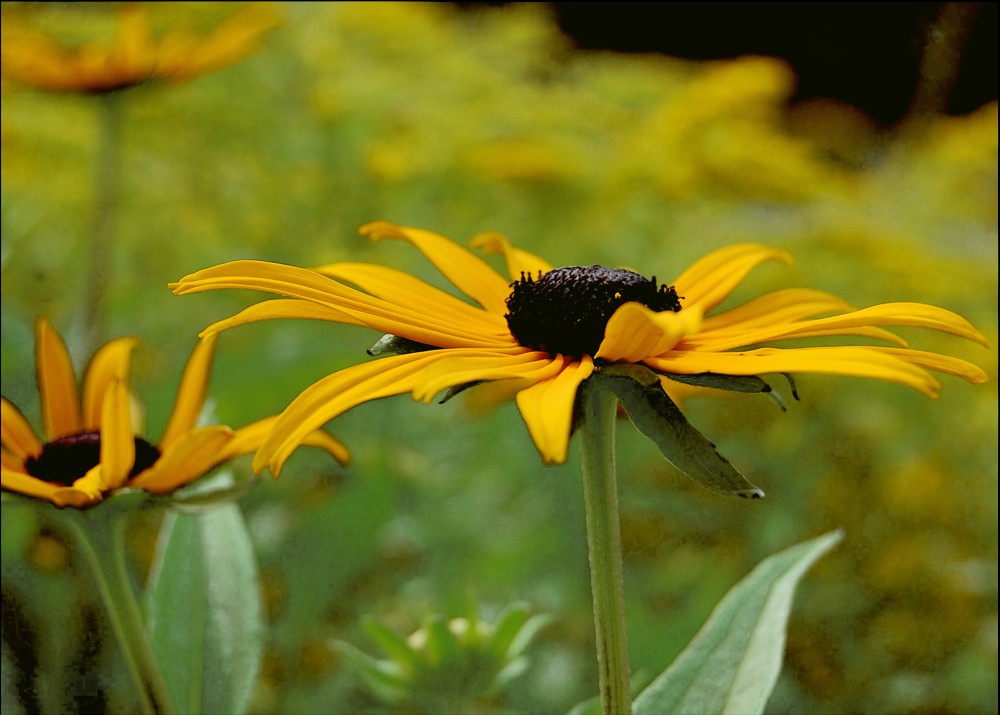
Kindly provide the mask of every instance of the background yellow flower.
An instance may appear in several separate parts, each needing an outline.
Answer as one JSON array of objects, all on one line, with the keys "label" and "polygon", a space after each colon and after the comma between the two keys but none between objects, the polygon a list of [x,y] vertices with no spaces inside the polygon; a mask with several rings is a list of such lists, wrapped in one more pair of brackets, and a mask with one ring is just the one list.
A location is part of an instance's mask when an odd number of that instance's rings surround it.
[{"label": "background yellow flower", "polygon": [[210,32],[201,35],[178,29],[169,30],[160,39],[154,36],[147,6],[142,3],[122,3],[118,11],[113,38],[109,42],[89,41],[77,47],[65,47],[58,39],[33,28],[13,12],[5,11],[2,16],[2,75],[4,79],[43,90],[89,94],[102,94],[161,80],[172,82],[184,81],[211,72],[240,60],[257,49],[262,35],[280,24],[280,13],[272,3],[254,3],[235,13]]},{"label": "background yellow flower", "polygon": [[[37,372],[44,426],[44,439],[37,436],[26,419],[7,398],[2,398],[3,489],[50,501],[58,507],[88,508],[121,488],[137,488],[153,493],[170,493],[236,457],[255,451],[271,429],[273,417],[236,430],[224,425],[201,426],[197,424],[204,405],[216,339],[201,341],[191,356],[180,385],[173,412],[160,441],[154,444],[142,437],[141,418],[133,401],[129,381],[131,354],[138,340],[124,337],[101,347],[89,365],[80,391],[66,345],[45,318],[36,322]],[[346,464],[350,456],[343,444],[324,432],[316,432],[309,440]]]}]

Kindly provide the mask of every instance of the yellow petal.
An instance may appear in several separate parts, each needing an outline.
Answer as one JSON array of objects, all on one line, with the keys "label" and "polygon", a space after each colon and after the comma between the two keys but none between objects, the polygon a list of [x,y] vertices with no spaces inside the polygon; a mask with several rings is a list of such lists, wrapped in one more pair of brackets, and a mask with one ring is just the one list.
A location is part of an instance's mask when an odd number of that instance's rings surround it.
[{"label": "yellow petal", "polygon": [[173,491],[206,474],[226,460],[228,452],[227,445],[234,437],[234,433],[230,428],[223,426],[210,426],[198,428],[180,435],[152,466],[132,479],[128,485],[154,493],[165,493]]},{"label": "yellow petal", "polygon": [[506,313],[506,299],[510,292],[509,282],[484,261],[459,245],[435,233],[421,229],[399,226],[379,220],[360,227],[360,233],[374,239],[385,238],[408,241],[421,251],[444,276],[464,293],[476,301],[486,310],[499,315]]},{"label": "yellow petal", "polygon": [[960,377],[974,384],[982,384],[989,380],[988,375],[977,366],[962,359],[930,352],[910,349],[902,349],[882,347],[872,348],[927,369]]},{"label": "yellow petal", "polygon": [[413,390],[414,399],[429,402],[440,392],[450,387],[479,381],[515,379],[524,381],[529,384],[554,377],[562,370],[564,360],[560,357],[554,358],[546,353],[526,350],[520,354],[497,354],[480,357],[458,357],[442,360],[426,368],[420,372]]},{"label": "yellow petal", "polygon": [[101,466],[103,483],[111,490],[117,489],[124,484],[135,462],[135,436],[133,432],[130,405],[130,395],[126,385],[121,380],[114,380],[109,387],[105,397],[101,418]]},{"label": "yellow petal", "polygon": [[815,337],[835,335],[862,335],[881,338],[888,336],[893,342],[907,344],[894,335],[873,326],[883,325],[928,328],[957,335],[987,345],[986,338],[963,318],[945,309],[918,303],[889,303],[854,311],[846,314],[813,320],[777,324],[745,331],[735,330],[721,332],[715,335],[698,335],[691,342],[691,347],[704,347],[720,351],[782,339]]},{"label": "yellow petal", "polygon": [[446,293],[404,272],[376,265],[357,263],[337,263],[319,267],[313,270],[337,280],[353,283],[368,293],[397,305],[405,306],[426,315],[432,315],[448,322],[477,326],[477,330],[487,334],[503,335],[509,332],[503,316],[490,313]]},{"label": "yellow petal", "polygon": [[512,246],[507,238],[498,232],[488,231],[476,235],[470,241],[470,245],[483,251],[488,255],[503,254],[511,281],[519,280],[522,276],[536,276],[540,273],[545,273],[552,270],[553,266],[543,259],[527,251]]},{"label": "yellow petal", "polygon": [[129,4],[124,6],[119,14],[115,45],[112,49],[109,64],[118,74],[116,81],[109,82],[110,86],[118,83],[129,84],[151,76],[154,70],[153,41],[145,8],[137,4]]},{"label": "yellow petal", "polygon": [[210,335],[199,340],[187,362],[179,385],[173,411],[160,442],[160,450],[168,450],[173,442],[183,434],[193,429],[204,405],[217,336]]},{"label": "yellow petal", "polygon": [[[272,430],[279,416],[272,416],[253,423],[237,430],[233,439],[227,446],[227,458],[232,458],[250,453],[258,449],[263,443]],[[302,444],[323,449],[333,456],[340,464],[347,465],[351,459],[350,453],[346,446],[339,440],[323,430],[316,430],[304,438]]]},{"label": "yellow petal", "polygon": [[778,260],[788,263],[792,262],[791,255],[784,251],[757,244],[734,244],[711,253],[699,260],[685,271],[673,284],[679,296],[683,297],[682,304],[685,309],[695,305],[699,306],[706,312],[726,298],[752,269],[766,260]]},{"label": "yellow petal", "polygon": [[281,16],[274,3],[253,3],[231,17],[208,36],[198,41],[193,50],[185,56],[174,55],[172,64],[163,66],[162,70],[164,74],[176,80],[185,79],[211,72],[234,63],[255,51],[263,34],[281,25]]},{"label": "yellow petal", "polygon": [[7,449],[23,462],[26,458],[41,455],[43,446],[28,422],[16,407],[4,397],[0,405],[0,431],[3,448]]},{"label": "yellow petal", "polygon": [[54,485],[21,472],[4,467],[0,472],[0,481],[3,489],[19,493],[27,496],[44,499],[51,501],[53,495],[60,489],[62,485]]},{"label": "yellow petal", "polygon": [[771,292],[749,301],[742,305],[704,319],[702,333],[708,333],[730,329],[735,330],[745,330],[755,327],[790,322],[823,314],[851,312],[855,308],[839,297],[822,291],[803,288],[790,288]]},{"label": "yellow petal", "polygon": [[750,351],[720,353],[696,351],[671,351],[659,357],[643,360],[648,366],[666,373],[685,374],[698,374],[708,372],[733,375],[757,375],[771,373],[819,373],[876,378],[912,387],[932,397],[936,397],[940,384],[924,369],[875,348],[847,346],[849,347],[775,348],[762,348]]},{"label": "yellow petal", "polygon": [[79,394],[75,375],[67,348],[62,339],[45,318],[39,318],[36,322],[36,362],[43,421],[47,437],[51,440],[80,431],[82,427]]},{"label": "yellow petal", "polygon": [[271,299],[252,305],[227,319],[218,321],[207,327],[199,335],[203,337],[220,332],[237,326],[265,320],[278,319],[313,319],[354,325],[365,326],[363,322],[343,312],[329,306],[296,299]]},{"label": "yellow petal", "polygon": [[699,306],[687,307],[676,313],[671,311],[656,312],[638,303],[630,302],[619,307],[609,320],[605,329],[605,336],[595,357],[611,361],[638,362],[644,358],[661,354],[671,349],[686,336],[696,333],[701,326],[702,310]]},{"label": "yellow petal", "polygon": [[468,347],[513,344],[513,337],[482,334],[475,325],[466,325],[439,319],[435,315],[413,310],[407,306],[390,303],[337,282],[312,270],[268,262],[243,260],[211,267],[185,277],[170,287],[179,295],[218,289],[247,289],[264,291],[315,302],[348,314],[354,320],[381,332],[395,335],[426,344],[441,347]]},{"label": "yellow petal", "polygon": [[26,473],[24,459],[17,456],[5,448],[0,449],[0,464],[5,469],[21,473]]},{"label": "yellow petal", "polygon": [[304,439],[302,444],[308,446],[316,447],[324,450],[333,456],[339,464],[346,466],[351,462],[351,454],[347,447],[339,440],[324,430],[315,430]]},{"label": "yellow petal", "polygon": [[563,463],[567,457],[576,392],[581,382],[589,377],[593,371],[593,363],[589,356],[584,356],[583,360],[571,363],[567,360],[562,371],[555,377],[536,384],[517,393],[516,400],[519,410],[531,436],[545,463]]},{"label": "yellow petal", "polygon": [[417,386],[417,374],[426,367],[440,360],[468,355],[471,351],[459,350],[435,350],[388,357],[346,368],[325,377],[304,390],[281,414],[270,435],[255,456],[253,464],[254,471],[259,473],[267,466],[275,476],[280,474],[281,467],[297,446],[301,444],[309,434],[340,414],[364,402],[409,392]]},{"label": "yellow petal", "polygon": [[79,489],[75,487],[60,487],[51,495],[50,500],[59,508],[71,507],[79,509],[87,508],[99,502],[103,499],[103,493],[99,491],[87,490]]},{"label": "yellow petal", "polygon": [[102,500],[104,493],[112,489],[106,482],[104,464],[98,464],[90,469],[85,476],[76,480],[71,487],[64,487],[57,489],[52,498],[53,502],[59,507],[70,506],[82,508]]},{"label": "yellow petal", "polygon": [[139,342],[136,338],[126,337],[107,343],[95,353],[89,364],[84,378],[83,395],[83,428],[87,430],[99,430],[101,413],[105,394],[110,384],[116,379],[127,383],[130,373],[131,354]]}]

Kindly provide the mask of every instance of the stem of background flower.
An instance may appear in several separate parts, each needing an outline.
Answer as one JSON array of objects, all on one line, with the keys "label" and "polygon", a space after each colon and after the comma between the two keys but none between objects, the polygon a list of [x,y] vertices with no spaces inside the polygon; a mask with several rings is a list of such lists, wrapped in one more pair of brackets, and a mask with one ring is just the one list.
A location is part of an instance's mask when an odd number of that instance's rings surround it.
[{"label": "stem of background flower", "polygon": [[174,712],[162,673],[151,648],[144,621],[129,574],[125,556],[125,520],[123,514],[116,514],[113,506],[105,504],[86,511],[64,511],[80,549],[92,571],[113,630],[138,693],[142,712],[148,714],[164,714]]},{"label": "stem of background flower", "polygon": [[104,340],[106,324],[105,306],[110,280],[114,241],[116,229],[120,174],[119,170],[123,99],[121,92],[112,92],[99,97],[98,142],[95,175],[95,198],[92,229],[81,326],[82,338],[81,355],[91,355]]},{"label": "stem of background flower", "polygon": [[581,387],[582,418],[576,435],[580,445],[584,488],[585,508],[595,621],[601,705],[604,715],[627,715],[631,714],[630,675],[625,609],[623,568],[617,494],[614,446],[614,434],[618,400],[612,392],[602,388],[594,381],[587,381]]}]

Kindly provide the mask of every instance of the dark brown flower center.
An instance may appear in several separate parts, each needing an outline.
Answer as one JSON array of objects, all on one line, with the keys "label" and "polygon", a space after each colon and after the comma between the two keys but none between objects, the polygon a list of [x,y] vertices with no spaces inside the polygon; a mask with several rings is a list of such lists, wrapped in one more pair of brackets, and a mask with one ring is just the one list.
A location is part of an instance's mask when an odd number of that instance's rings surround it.
[{"label": "dark brown flower center", "polygon": [[[25,467],[30,475],[47,482],[69,486],[76,480],[84,476],[92,468],[100,463],[101,436],[99,432],[83,432],[65,436],[44,445],[42,453],[36,457],[29,457],[25,462]],[[160,449],[139,437],[135,437],[135,462],[129,476],[131,478],[152,466],[160,457]]]},{"label": "dark brown flower center", "polygon": [[648,279],[631,271],[594,266],[588,267],[565,267],[552,270],[535,278],[522,274],[520,279],[511,284],[512,290],[506,301],[508,312],[505,316],[510,331],[520,345],[554,354],[558,353],[575,358],[596,353],[603,339],[607,322],[619,306],[627,302],[638,302],[656,312],[681,310],[680,299],[672,286],[657,285],[655,277]]}]

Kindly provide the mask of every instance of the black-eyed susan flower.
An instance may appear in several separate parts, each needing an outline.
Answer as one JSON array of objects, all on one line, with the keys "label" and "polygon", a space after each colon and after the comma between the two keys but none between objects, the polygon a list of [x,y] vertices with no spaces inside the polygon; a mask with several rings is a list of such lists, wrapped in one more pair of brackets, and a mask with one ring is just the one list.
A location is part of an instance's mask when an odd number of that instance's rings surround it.
[{"label": "black-eyed susan flower", "polygon": [[[204,475],[225,462],[256,450],[275,424],[273,416],[236,430],[224,425],[196,425],[204,403],[216,339],[201,340],[192,353],[183,374],[172,415],[159,442],[154,444],[138,434],[135,425],[137,413],[128,381],[132,351],[139,342],[130,336],[106,343],[94,355],[85,374],[81,393],[65,343],[45,318],[36,321],[36,350],[37,376],[45,438],[40,438],[20,411],[4,397],[2,401],[2,489],[49,501],[59,507],[88,508],[119,489],[128,488],[159,494],[172,492]],[[343,464],[350,458],[344,445],[324,431],[314,431],[304,442],[325,449]]]},{"label": "black-eyed susan flower", "polygon": [[[987,339],[964,318],[945,309],[918,303],[890,303],[856,310],[837,297],[814,289],[792,288],[769,293],[730,310],[713,312],[755,266],[770,260],[791,262],[787,252],[759,244],[737,244],[712,252],[665,285],[631,271],[598,266],[557,268],[491,233],[472,240],[475,247],[504,256],[508,275],[502,275],[472,252],[431,231],[377,222],[362,226],[364,236],[408,241],[420,250],[449,281],[473,302],[465,301],[398,270],[372,264],[340,263],[309,269],[258,261],[235,261],[190,274],[171,286],[177,295],[224,288],[255,289],[286,297],[259,303],[206,329],[206,336],[251,321],[279,318],[309,318],[365,326],[386,334],[370,351],[378,359],[340,370],[308,387],[285,409],[254,459],[255,470],[269,467],[275,473],[306,436],[336,416],[363,402],[408,392],[425,403],[441,393],[485,381],[508,381],[516,390],[516,405],[545,463],[566,460],[578,388],[592,377],[607,377],[638,428],[655,439],[658,416],[669,422],[673,438],[686,445],[701,438],[698,450],[712,446],[685,422],[662,388],[671,381],[750,392],[770,392],[760,374],[822,373],[874,378],[909,386],[934,398],[942,386],[930,371],[960,376],[975,384],[988,379],[984,371],[962,359],[914,349],[885,327],[926,327],[985,344]],[[758,347],[778,340],[854,335],[889,343],[885,346]],[[704,467],[703,454],[691,460],[664,452],[668,458],[708,487],[745,495],[759,494],[735,476],[726,485],[691,473]]]},{"label": "black-eyed susan flower", "polygon": [[180,30],[169,31],[160,38],[154,37],[146,7],[140,3],[124,3],[119,11],[114,39],[108,43],[92,42],[71,49],[18,21],[10,13],[4,16],[2,46],[2,77],[41,90],[90,94],[104,94],[157,81],[179,82],[209,73],[238,61],[255,51],[263,34],[279,25],[280,17],[276,8],[270,3],[253,3],[236,13],[209,34],[201,36]]}]

